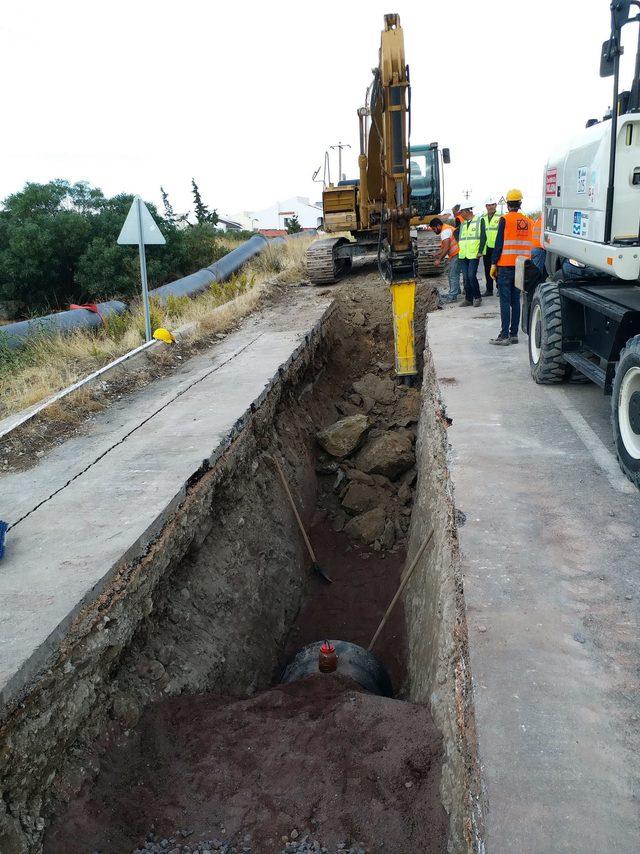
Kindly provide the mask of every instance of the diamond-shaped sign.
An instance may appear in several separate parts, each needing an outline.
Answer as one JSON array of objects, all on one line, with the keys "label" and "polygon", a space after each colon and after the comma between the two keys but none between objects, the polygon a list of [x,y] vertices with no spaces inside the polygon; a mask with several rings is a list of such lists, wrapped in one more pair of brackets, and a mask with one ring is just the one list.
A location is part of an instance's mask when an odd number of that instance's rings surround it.
[{"label": "diamond-shaped sign", "polygon": [[117,240],[117,244],[124,245],[133,244],[138,245],[142,242],[148,245],[164,245],[166,241],[160,230],[140,196],[135,196],[132,204]]}]

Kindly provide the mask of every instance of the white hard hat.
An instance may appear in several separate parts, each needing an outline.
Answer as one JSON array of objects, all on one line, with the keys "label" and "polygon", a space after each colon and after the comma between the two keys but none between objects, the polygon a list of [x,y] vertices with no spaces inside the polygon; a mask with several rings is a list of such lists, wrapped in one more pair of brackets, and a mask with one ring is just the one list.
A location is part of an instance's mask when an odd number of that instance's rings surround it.
[{"label": "white hard hat", "polygon": [[489,195],[485,200],[485,205],[496,204],[497,204],[497,197],[494,195]]}]

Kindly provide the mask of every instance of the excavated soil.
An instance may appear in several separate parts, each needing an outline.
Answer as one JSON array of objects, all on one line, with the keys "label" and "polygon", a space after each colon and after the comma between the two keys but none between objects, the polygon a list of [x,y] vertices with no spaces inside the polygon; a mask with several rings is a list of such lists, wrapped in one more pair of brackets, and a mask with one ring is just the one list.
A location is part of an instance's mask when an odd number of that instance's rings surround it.
[{"label": "excavated soil", "polygon": [[[269,525],[269,498],[278,487],[273,471],[258,454],[252,467],[256,484],[220,488],[207,530],[164,583],[151,615],[112,675],[114,686],[137,713],[113,718],[94,746],[101,770],[94,782],[88,776],[64,809],[61,805],[45,837],[46,854],[124,854],[136,850],[183,852],[359,851],[410,854],[446,851],[447,818],[440,799],[443,743],[426,706],[367,694],[354,684],[334,676],[319,676],[286,686],[277,685],[280,668],[302,645],[331,636],[366,646],[396,589],[404,563],[416,474],[414,450],[420,402],[419,390],[395,384],[391,362],[393,344],[389,295],[376,274],[353,276],[338,292],[342,325],[336,348],[310,381],[281,401],[267,451],[279,454],[310,529],[318,560],[334,581],[330,586],[313,575],[307,560],[301,594],[291,586],[291,602],[296,604],[282,642],[269,640],[268,601],[261,610],[254,591],[246,614],[241,597],[225,587],[223,598],[208,591],[214,577],[234,562],[234,576],[256,561],[269,572],[269,560],[293,560],[297,551],[290,545],[260,552],[258,543]],[[396,698],[407,694],[405,618],[398,605],[379,640],[375,651],[390,671]],[[355,415],[367,415],[369,432],[345,458],[333,458],[315,442],[316,431]],[[391,433],[395,436],[404,460],[384,473],[367,470],[367,448]],[[422,282],[417,293],[416,332],[424,331],[424,315],[438,305],[431,282]],[[275,527],[281,537],[296,535],[276,518]],[[227,646],[219,626],[241,641]],[[300,847],[306,834],[318,847]],[[239,520],[245,531],[229,532]],[[368,397],[370,388],[378,389],[378,399]]]}]

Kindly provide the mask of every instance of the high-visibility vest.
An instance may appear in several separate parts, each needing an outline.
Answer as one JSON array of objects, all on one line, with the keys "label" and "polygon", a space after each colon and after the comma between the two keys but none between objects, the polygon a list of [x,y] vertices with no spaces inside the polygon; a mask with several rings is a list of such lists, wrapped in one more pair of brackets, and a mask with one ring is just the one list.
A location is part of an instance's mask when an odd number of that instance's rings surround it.
[{"label": "high-visibility vest", "polygon": [[532,246],[535,250],[535,248],[543,248],[542,237],[542,218],[540,215],[536,220],[532,220]]},{"label": "high-visibility vest", "polygon": [[472,220],[463,222],[460,227],[458,240],[459,244],[459,255],[460,259],[474,259],[478,257],[480,251],[481,235],[481,217],[474,217]]},{"label": "high-visibility vest", "polygon": [[454,235],[455,226],[446,224],[441,228],[450,228],[452,233],[450,238],[449,247],[447,254],[447,258],[451,259],[459,254],[459,246]]},{"label": "high-visibility vest", "polygon": [[498,227],[500,219],[500,215],[496,211],[490,219],[490,216],[486,213],[482,215],[482,219],[484,220],[486,233],[486,247],[485,252],[495,247],[497,236]]},{"label": "high-visibility vest", "polygon": [[509,211],[502,217],[505,223],[502,252],[496,266],[503,267],[515,267],[517,257],[521,256],[530,259],[532,248],[532,222],[527,216],[518,211]]}]

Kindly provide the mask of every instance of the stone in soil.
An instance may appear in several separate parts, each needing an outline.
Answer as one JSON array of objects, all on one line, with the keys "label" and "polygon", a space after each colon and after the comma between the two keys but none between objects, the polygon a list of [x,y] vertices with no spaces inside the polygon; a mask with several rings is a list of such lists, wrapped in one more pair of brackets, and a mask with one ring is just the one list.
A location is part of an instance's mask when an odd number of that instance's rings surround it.
[{"label": "stone in soil", "polygon": [[395,387],[393,382],[387,377],[380,377],[368,372],[359,380],[353,383],[353,390],[364,398],[369,398],[381,404],[389,405],[395,403]]},{"label": "stone in soil", "polygon": [[316,434],[316,439],[323,449],[332,456],[340,458],[348,456],[358,447],[370,424],[369,419],[364,414],[356,414],[339,420]]},{"label": "stone in soil", "polygon": [[387,520],[385,512],[382,507],[376,507],[351,519],[345,526],[344,531],[349,537],[360,541],[368,545],[372,545],[377,540],[383,537]]},{"label": "stone in soil", "polygon": [[412,467],[415,463],[415,456],[410,435],[400,431],[387,431],[367,441],[363,448],[359,451],[354,461],[355,466],[360,470],[369,474],[379,474],[393,479]]},{"label": "stone in soil", "polygon": [[342,500],[342,506],[348,511],[354,514],[359,514],[377,507],[385,507],[388,502],[388,494],[385,490],[375,486],[353,481],[349,484]]}]

